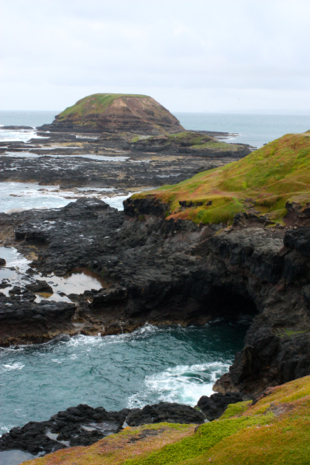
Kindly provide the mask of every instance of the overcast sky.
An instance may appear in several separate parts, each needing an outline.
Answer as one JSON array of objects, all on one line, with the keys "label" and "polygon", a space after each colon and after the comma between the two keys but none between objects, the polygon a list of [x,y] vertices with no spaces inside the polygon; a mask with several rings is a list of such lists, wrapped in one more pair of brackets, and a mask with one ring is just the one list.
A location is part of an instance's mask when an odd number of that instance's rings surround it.
[{"label": "overcast sky", "polygon": [[0,96],[0,110],[62,110],[84,96],[99,92],[130,92],[150,95],[172,111],[197,112],[213,112],[263,110],[289,110],[310,111],[310,0],[81,0],[0,0],[0,37],[1,41]]}]

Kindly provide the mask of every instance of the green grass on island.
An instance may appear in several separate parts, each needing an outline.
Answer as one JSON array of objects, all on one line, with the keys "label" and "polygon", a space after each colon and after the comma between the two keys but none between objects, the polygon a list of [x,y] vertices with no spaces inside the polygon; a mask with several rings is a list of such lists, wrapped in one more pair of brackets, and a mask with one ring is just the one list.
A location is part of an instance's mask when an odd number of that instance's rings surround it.
[{"label": "green grass on island", "polygon": [[309,465],[310,449],[310,376],[309,376],[272,388],[253,406],[251,401],[229,405],[220,419],[199,426],[162,423],[154,425],[146,425],[136,428],[127,428],[118,434],[110,436],[88,447],[77,447],[58,451],[45,457],[25,462],[25,465],[87,465],[204,465],[210,463],[214,465]]},{"label": "green grass on island", "polygon": [[116,99],[124,97],[149,98],[149,97],[145,95],[133,94],[128,94],[98,93],[83,98],[76,102],[74,105],[67,108],[57,116],[57,120],[60,121],[68,117],[74,117],[79,118],[84,116],[84,114],[94,114],[103,113]]},{"label": "green grass on island", "polygon": [[300,134],[289,134],[282,137],[253,152],[244,158],[219,168],[199,173],[192,178],[171,186],[166,185],[156,190],[134,195],[132,199],[143,198],[141,197],[155,198],[169,205],[171,213],[167,218],[176,218],[189,219],[197,223],[231,223],[235,214],[242,212],[252,212],[266,216],[272,221],[281,223],[287,213],[286,202],[295,202],[303,208],[310,204],[310,131]]}]

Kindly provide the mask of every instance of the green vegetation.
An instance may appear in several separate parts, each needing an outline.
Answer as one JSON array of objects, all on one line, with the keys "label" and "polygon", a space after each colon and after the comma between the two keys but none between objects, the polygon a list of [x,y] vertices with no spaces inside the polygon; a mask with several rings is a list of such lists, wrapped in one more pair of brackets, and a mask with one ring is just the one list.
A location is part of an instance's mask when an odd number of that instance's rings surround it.
[{"label": "green vegetation", "polygon": [[221,465],[308,465],[310,450],[310,376],[302,378],[270,389],[254,406],[251,401],[230,405],[220,419],[200,426],[192,425],[177,425],[164,423],[133,428],[127,428],[119,434],[110,436],[89,447],[78,447],[59,451],[42,458],[25,462],[25,465],[84,465],[88,464],[97,465],[202,465],[209,463]]},{"label": "green vegetation", "polygon": [[116,99],[124,97],[148,98],[144,95],[128,94],[106,94],[100,93],[88,96],[80,100],[73,105],[67,108],[61,113],[57,116],[57,120],[60,121],[68,117],[80,118],[87,114],[95,113],[95,114],[104,112]]},{"label": "green vegetation", "polygon": [[228,419],[237,415],[239,415],[247,410],[247,409],[252,403],[252,401],[245,401],[237,403],[234,404],[230,404],[220,418],[221,420],[226,419]]},{"label": "green vegetation", "polygon": [[[286,204],[294,202],[304,208],[310,203],[310,132],[286,135],[272,142],[242,159],[219,168],[200,173],[190,179],[173,186],[164,186],[152,192],[134,195],[133,199],[145,197],[154,197],[170,206],[171,214],[168,218],[176,218],[190,219],[197,223],[230,223],[236,213],[245,212],[252,212],[262,215],[266,215],[269,220],[281,223],[283,218],[287,213]],[[180,206],[180,202],[194,203],[192,207]]]},{"label": "green vegetation", "polygon": [[308,329],[306,330],[300,330],[282,329],[277,331],[279,337],[285,337],[292,338],[301,334],[309,333],[309,337],[310,335],[310,333]]},{"label": "green vegetation", "polygon": [[237,418],[210,423],[200,426],[196,434],[182,440],[175,444],[166,446],[161,449],[150,454],[146,457],[142,459],[126,460],[123,464],[130,465],[167,465],[183,463],[188,460],[196,458],[206,453],[214,446],[220,442],[225,438],[234,434],[245,428],[255,425],[263,425],[269,422],[273,415],[270,413],[262,417],[252,418]]}]

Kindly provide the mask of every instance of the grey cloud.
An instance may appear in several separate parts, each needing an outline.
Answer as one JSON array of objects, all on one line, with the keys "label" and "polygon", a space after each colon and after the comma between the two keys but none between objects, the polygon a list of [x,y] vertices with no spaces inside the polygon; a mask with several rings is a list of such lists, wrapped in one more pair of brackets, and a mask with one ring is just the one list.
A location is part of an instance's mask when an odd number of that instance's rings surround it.
[{"label": "grey cloud", "polygon": [[[260,96],[268,105],[279,104],[276,92],[287,91],[283,98],[291,105],[293,90],[308,90],[310,82],[310,61],[308,56],[310,4],[303,0],[288,1],[246,0],[195,0],[189,1],[159,0],[155,2],[136,0],[95,1],[23,0],[12,0],[2,5],[3,24],[1,28],[2,60],[0,82],[0,96],[3,108],[10,108],[10,92],[15,88],[24,109],[34,104],[37,108],[50,109],[49,97],[35,99],[32,89],[39,85],[41,89],[57,89],[58,97],[67,102],[68,89],[73,88],[72,96],[76,89],[96,89],[103,92],[131,88],[150,94],[158,89],[158,93],[168,98],[160,89],[172,89],[177,107],[177,89],[187,89],[193,97],[187,102],[184,110],[193,111],[202,104],[198,100],[203,88],[205,95],[218,95],[221,89],[251,91],[254,96],[258,89],[265,91]],[[222,99],[218,97],[219,108],[223,104]]]}]

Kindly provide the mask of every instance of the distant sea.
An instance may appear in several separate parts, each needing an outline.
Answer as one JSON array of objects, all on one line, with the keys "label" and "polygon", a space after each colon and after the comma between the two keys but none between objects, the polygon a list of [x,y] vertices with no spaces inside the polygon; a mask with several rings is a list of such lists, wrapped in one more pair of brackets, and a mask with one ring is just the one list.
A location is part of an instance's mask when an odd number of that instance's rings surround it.
[{"label": "distant sea", "polygon": [[[174,113],[181,123],[187,130],[199,130],[225,132],[238,135],[230,138],[226,141],[237,143],[246,143],[258,148],[263,146],[263,145],[288,133],[298,133],[310,130],[310,115],[297,115],[243,114],[200,113]],[[60,111],[0,111],[0,125],[23,125],[35,127],[44,124],[48,124],[52,122],[55,116]],[[16,135],[16,141],[21,139]]]},{"label": "distant sea", "polygon": [[209,113],[174,113],[181,123],[187,130],[201,130],[227,132],[239,135],[226,141],[228,142],[249,144],[257,148],[261,147],[265,144],[284,135],[290,133],[301,133],[310,130],[310,115],[287,115],[253,114],[231,114]]}]

